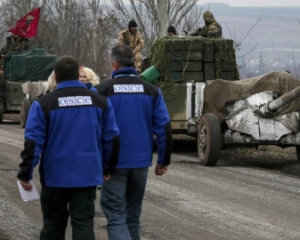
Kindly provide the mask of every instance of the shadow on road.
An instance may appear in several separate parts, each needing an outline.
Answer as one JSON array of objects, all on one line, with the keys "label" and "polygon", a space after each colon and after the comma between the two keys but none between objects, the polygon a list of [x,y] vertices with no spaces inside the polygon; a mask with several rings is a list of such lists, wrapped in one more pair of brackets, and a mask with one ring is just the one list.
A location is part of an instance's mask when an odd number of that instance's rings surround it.
[{"label": "shadow on road", "polygon": [[175,139],[173,142],[173,152],[176,153],[196,153],[197,151],[197,141],[195,140],[181,140]]},{"label": "shadow on road", "polygon": [[3,125],[20,125],[20,122],[17,121],[3,120],[4,121],[0,124]]},{"label": "shadow on road", "polygon": [[[221,151],[218,163],[215,167],[232,167],[255,168],[263,169],[264,170],[277,171],[291,176],[300,177],[300,163],[297,158],[295,148],[282,149],[278,147],[274,146],[261,146],[257,149],[251,148],[237,148],[226,149]],[[176,161],[177,164],[191,165],[195,165],[200,166],[200,162],[196,160],[198,159],[197,149],[197,144],[196,140],[191,139],[185,140],[175,139],[173,142],[173,153],[194,158],[195,158],[195,161],[188,159],[184,160]]]},{"label": "shadow on road", "polygon": [[220,155],[220,159],[218,162],[217,167],[242,167],[257,168],[276,171],[293,176],[300,177],[300,163],[297,158],[295,151],[293,148],[283,150],[274,146],[270,146],[265,149],[252,150],[248,149],[241,149],[226,151],[222,151]]}]

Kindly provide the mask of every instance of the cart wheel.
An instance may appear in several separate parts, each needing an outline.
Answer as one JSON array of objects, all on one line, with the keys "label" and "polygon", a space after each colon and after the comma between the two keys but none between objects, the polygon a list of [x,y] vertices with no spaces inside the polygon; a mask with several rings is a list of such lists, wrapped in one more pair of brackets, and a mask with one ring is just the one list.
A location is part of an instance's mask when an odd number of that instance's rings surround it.
[{"label": "cart wheel", "polygon": [[298,160],[300,161],[300,146],[296,146],[296,152]]},{"label": "cart wheel", "polygon": [[198,127],[198,135],[197,139],[198,145],[198,153],[199,159],[201,164],[205,166],[215,166],[218,160],[221,147],[221,131],[220,122],[218,118],[215,114],[209,113],[205,113],[201,118]]},{"label": "cart wheel", "polygon": [[23,99],[21,102],[20,119],[20,123],[22,128],[25,128],[28,115],[31,105],[31,103],[29,99]]},{"label": "cart wheel", "polygon": [[0,123],[4,122],[3,121],[4,109],[4,102],[2,98],[0,98]]}]

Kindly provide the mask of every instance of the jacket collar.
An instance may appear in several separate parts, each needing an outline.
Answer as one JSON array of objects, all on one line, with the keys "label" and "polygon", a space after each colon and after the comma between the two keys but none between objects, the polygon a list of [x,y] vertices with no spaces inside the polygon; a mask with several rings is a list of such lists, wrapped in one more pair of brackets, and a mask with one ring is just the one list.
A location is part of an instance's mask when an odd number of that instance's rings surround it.
[{"label": "jacket collar", "polygon": [[111,73],[112,78],[115,78],[123,76],[138,77],[138,74],[135,68],[131,67],[126,67],[115,71]]},{"label": "jacket collar", "polygon": [[57,89],[72,87],[88,88],[87,87],[87,86],[82,83],[78,80],[66,80],[68,81],[64,81],[58,84],[56,88]]}]

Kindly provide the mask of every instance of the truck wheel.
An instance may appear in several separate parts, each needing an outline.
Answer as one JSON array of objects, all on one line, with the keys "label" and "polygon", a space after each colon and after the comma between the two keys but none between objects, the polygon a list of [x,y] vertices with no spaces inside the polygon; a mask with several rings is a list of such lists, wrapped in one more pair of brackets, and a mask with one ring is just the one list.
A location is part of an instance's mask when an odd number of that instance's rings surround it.
[{"label": "truck wheel", "polygon": [[20,119],[20,123],[22,128],[25,128],[28,115],[31,105],[31,103],[29,99],[23,99],[21,102]]},{"label": "truck wheel", "polygon": [[197,139],[198,147],[198,153],[199,159],[201,164],[205,166],[215,166],[218,160],[221,147],[221,138],[222,134],[221,131],[220,122],[218,118],[215,114],[209,113],[205,113],[201,118],[198,127],[198,135]]},{"label": "truck wheel", "polygon": [[2,98],[0,98],[0,123],[4,122],[3,121],[4,109],[4,102]]},{"label": "truck wheel", "polygon": [[298,160],[299,162],[300,160],[300,146],[296,146],[296,152]]}]

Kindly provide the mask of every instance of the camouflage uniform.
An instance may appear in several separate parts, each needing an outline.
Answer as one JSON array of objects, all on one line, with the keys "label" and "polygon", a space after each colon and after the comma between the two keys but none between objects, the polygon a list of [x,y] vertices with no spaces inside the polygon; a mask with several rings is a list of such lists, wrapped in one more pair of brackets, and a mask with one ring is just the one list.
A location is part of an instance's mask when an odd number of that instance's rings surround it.
[{"label": "camouflage uniform", "polygon": [[130,32],[129,29],[125,29],[119,34],[118,41],[119,44],[125,44],[130,46],[134,53],[135,59],[135,67],[138,72],[141,72],[142,70],[142,57],[140,52],[144,45],[144,41],[143,41],[141,33],[138,31],[137,31],[134,33]]},{"label": "camouflage uniform", "polygon": [[203,15],[203,17],[205,21],[205,25],[203,29],[203,31],[201,35],[205,37],[222,37],[222,26],[215,20],[214,16],[210,11],[206,11]]},{"label": "camouflage uniform", "polygon": [[196,29],[192,32],[188,33],[187,31],[183,31],[189,36],[200,36],[212,38],[221,38],[222,36],[222,27],[215,19],[213,15],[210,11],[206,11],[203,15],[204,21],[205,21],[205,25],[202,29],[202,27],[200,27]]},{"label": "camouflage uniform", "polygon": [[7,52],[14,51],[16,47],[17,44],[16,41],[18,37],[16,35],[12,35],[11,38],[13,41],[9,46],[7,50]]},{"label": "camouflage uniform", "polygon": [[11,51],[22,51],[22,44],[20,40],[19,39],[17,43],[16,41],[16,43],[13,50]]}]

